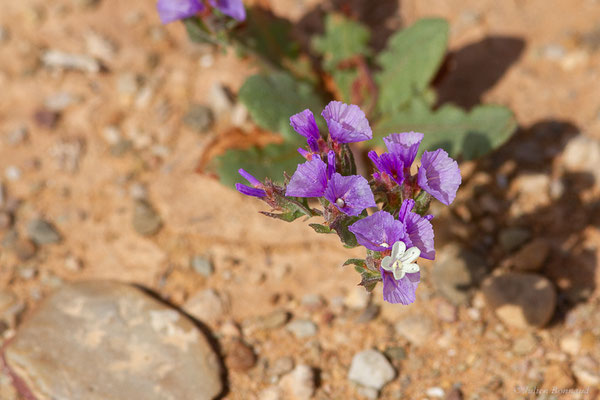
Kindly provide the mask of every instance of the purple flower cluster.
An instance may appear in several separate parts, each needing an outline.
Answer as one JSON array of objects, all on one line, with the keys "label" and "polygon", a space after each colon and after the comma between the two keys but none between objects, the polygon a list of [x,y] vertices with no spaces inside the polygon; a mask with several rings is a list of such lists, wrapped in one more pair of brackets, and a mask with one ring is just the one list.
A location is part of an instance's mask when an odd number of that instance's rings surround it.
[{"label": "purple flower cluster", "polygon": [[[290,221],[301,216],[322,216],[325,220],[324,225],[315,224],[317,232],[335,231],[346,246],[362,245],[369,250],[365,260],[351,260],[363,277],[363,285],[371,288],[374,281],[383,281],[383,300],[393,303],[409,304],[415,301],[415,293],[420,280],[420,269],[416,261],[420,257],[431,260],[435,258],[434,233],[431,221],[433,215],[425,215],[432,197],[449,206],[454,199],[461,180],[458,164],[442,149],[424,152],[416,174],[411,171],[424,135],[416,132],[394,133],[383,139],[388,151],[380,155],[371,150],[368,155],[376,167],[372,182],[355,173],[354,159],[348,144],[371,139],[372,131],[365,115],[358,106],[331,101],[322,112],[329,134],[323,135],[312,112],[305,110],[290,117],[290,123],[296,132],[306,138],[308,150],[298,149],[306,161],[301,163],[283,188],[267,180],[264,184],[242,169],[238,172],[252,185],[236,184],[236,188],[243,194],[261,198],[283,214],[265,214]],[[319,198],[323,210],[309,208],[308,198]],[[368,215],[367,208],[377,208],[380,203],[381,208]]]},{"label": "purple flower cluster", "polygon": [[[205,4],[200,0],[158,0],[157,5],[157,9],[162,23],[166,24],[174,21],[191,17],[205,10]],[[246,17],[246,12],[241,0],[208,0],[210,6],[217,9],[224,14],[239,21],[244,21]]]}]

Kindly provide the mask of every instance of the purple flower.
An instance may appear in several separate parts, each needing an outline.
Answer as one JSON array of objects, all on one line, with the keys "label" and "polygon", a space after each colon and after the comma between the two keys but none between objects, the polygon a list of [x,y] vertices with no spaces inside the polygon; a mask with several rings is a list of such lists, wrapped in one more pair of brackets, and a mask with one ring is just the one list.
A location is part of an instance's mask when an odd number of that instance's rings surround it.
[{"label": "purple flower", "polygon": [[266,197],[266,193],[263,185],[260,181],[243,169],[239,169],[238,172],[241,175],[252,185],[252,187],[239,183],[235,184],[236,189],[241,193],[249,196],[260,197],[258,198]]},{"label": "purple flower", "polygon": [[198,0],[158,0],[157,9],[162,23],[165,24],[181,19],[190,17],[204,10],[204,5]]},{"label": "purple flower", "polygon": [[416,157],[419,146],[424,136],[422,133],[414,132],[407,132],[403,133],[397,133],[391,134],[383,139],[389,152],[396,154],[403,163],[406,168],[410,168]]},{"label": "purple flower", "polygon": [[220,10],[224,14],[239,21],[244,21],[246,18],[246,13],[245,9],[241,0],[209,0],[210,5]]},{"label": "purple flower", "polygon": [[299,164],[291,179],[287,186],[286,192],[286,196],[299,197],[319,197],[323,195],[327,186],[327,164],[321,160],[318,156],[314,156],[312,159],[302,164]]},{"label": "purple flower", "polygon": [[404,163],[402,161],[399,156],[393,153],[383,153],[379,157],[375,151],[369,151],[368,156],[377,168],[381,173],[385,173],[399,185],[402,185],[405,179],[403,171],[404,167]]},{"label": "purple flower", "polygon": [[338,173],[334,173],[332,177],[329,181],[325,190],[324,197],[337,207],[341,211],[346,214],[352,216],[358,216],[366,207],[376,207],[374,196],[367,181],[364,177],[358,175],[344,176]]},{"label": "purple flower", "polygon": [[359,244],[371,250],[378,251],[382,251],[389,250],[393,244],[405,238],[406,232],[404,225],[400,221],[396,219],[389,213],[385,211],[378,211],[371,215],[352,224],[348,228],[356,237]]},{"label": "purple flower", "polygon": [[309,109],[305,109],[305,110],[290,117],[290,124],[297,133],[303,136],[308,139],[312,138],[317,141],[320,137],[320,133],[315,118],[313,114]]},{"label": "purple flower", "polygon": [[433,217],[431,215],[423,217],[418,214],[411,211],[415,203],[413,199],[406,199],[402,204],[399,214],[399,219],[403,224],[406,230],[407,236],[403,239],[408,247],[417,247],[421,253],[421,257],[432,260],[435,259],[434,238],[434,233],[432,225],[429,220]]},{"label": "purple flower", "polygon": [[421,166],[418,171],[418,183],[421,188],[441,202],[447,205],[451,204],[455,198],[457,190],[461,183],[461,177],[457,162],[448,156],[448,153],[441,148],[433,152],[425,151],[421,159]]},{"label": "purple flower", "polygon": [[358,142],[372,139],[372,132],[367,119],[363,111],[356,105],[350,105],[337,101],[331,101],[325,108],[322,113],[323,118],[326,120],[330,135],[333,140],[340,143],[345,143]]},{"label": "purple flower", "polygon": [[416,290],[420,280],[420,272],[412,273],[406,273],[402,279],[396,280],[393,275],[382,268],[380,268],[381,275],[383,280],[383,296],[385,301],[396,304],[398,303],[406,305],[413,303],[416,299]]}]

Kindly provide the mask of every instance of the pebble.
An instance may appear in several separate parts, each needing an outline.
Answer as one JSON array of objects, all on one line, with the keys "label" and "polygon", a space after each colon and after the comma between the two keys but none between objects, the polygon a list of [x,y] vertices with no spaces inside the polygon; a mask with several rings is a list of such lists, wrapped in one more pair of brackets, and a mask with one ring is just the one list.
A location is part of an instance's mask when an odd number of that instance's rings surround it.
[{"label": "pebble", "polygon": [[359,396],[365,398],[372,400],[376,400],[379,396],[379,392],[378,390],[371,387],[363,386],[359,386],[356,391]]},{"label": "pebble", "polygon": [[222,84],[217,82],[212,85],[210,89],[208,94],[210,101],[211,106],[214,110],[217,115],[220,115],[231,112],[235,103],[234,104],[233,96],[229,90],[224,86]]},{"label": "pebble", "polygon": [[85,142],[83,138],[73,138],[69,139],[64,139],[60,140],[51,147],[49,153],[55,160],[59,169],[66,172],[73,173],[78,172],[81,157],[85,146]]},{"label": "pebble", "polygon": [[309,400],[314,394],[316,387],[316,378],[314,370],[309,365],[300,364],[295,367],[293,371],[283,376],[280,382],[280,386],[291,399],[298,400]]},{"label": "pebble", "polygon": [[455,387],[448,392],[448,393],[445,398],[445,400],[463,400],[463,394],[461,390],[459,388]]},{"label": "pebble", "polygon": [[600,367],[598,363],[595,359],[590,356],[583,356],[576,359],[573,363],[571,367],[572,372],[577,380],[581,385],[596,386],[600,385]]},{"label": "pebble", "polygon": [[228,368],[238,371],[246,371],[253,367],[256,363],[256,356],[251,347],[240,340],[235,339],[226,346],[226,364]]},{"label": "pebble", "polygon": [[10,165],[5,168],[5,176],[8,180],[12,181],[16,181],[20,179],[22,174],[20,169],[18,167],[11,165]]},{"label": "pebble", "polygon": [[289,319],[289,314],[284,310],[276,310],[271,313],[246,320],[243,324],[244,331],[249,333],[255,330],[267,330],[276,329],[282,327]]},{"label": "pebble", "polygon": [[317,333],[317,328],[316,324],[309,320],[301,319],[297,319],[287,324],[286,329],[293,334],[297,338],[301,339],[313,336]]},{"label": "pebble", "polygon": [[517,227],[512,227],[510,228],[506,228],[500,231],[498,239],[503,250],[507,253],[509,253],[517,249],[527,242],[531,237],[531,232],[529,229]]},{"label": "pebble", "polygon": [[451,323],[456,321],[458,316],[458,311],[457,307],[450,303],[444,300],[439,300],[436,305],[436,314],[440,320],[446,322]]},{"label": "pebble", "polygon": [[482,280],[486,273],[487,269],[485,260],[477,254],[461,247],[460,245],[454,243],[445,246],[439,251],[436,262],[433,267],[432,274],[432,279],[436,287],[443,296],[453,304],[458,305],[466,304],[470,297],[471,289]]},{"label": "pebble", "polygon": [[69,69],[92,73],[96,73],[100,71],[101,67],[99,62],[92,57],[82,54],[76,54],[68,53],[53,49],[52,49],[42,53],[42,62],[45,67],[50,68]]},{"label": "pebble", "polygon": [[532,353],[538,346],[538,342],[536,338],[532,334],[528,333],[523,336],[516,339],[513,344],[513,351],[518,355],[526,355]]},{"label": "pebble", "polygon": [[223,317],[226,310],[226,306],[225,303],[219,294],[214,289],[206,289],[198,292],[189,298],[182,307],[184,311],[196,319],[202,322],[213,322],[217,321]]},{"label": "pebble", "polygon": [[35,245],[31,240],[25,239],[18,239],[13,246],[14,251],[18,258],[22,261],[26,261],[34,257],[36,253],[37,249]]},{"label": "pebble", "polygon": [[433,323],[429,317],[421,315],[414,315],[406,317],[395,324],[395,331],[401,336],[408,340],[412,344],[416,346],[420,346],[427,342],[433,330]]},{"label": "pebble", "polygon": [[389,347],[385,349],[384,353],[390,360],[398,362],[406,359],[407,358],[407,354],[406,350],[402,347],[398,346],[392,346],[394,347]]},{"label": "pebble", "polygon": [[363,311],[356,319],[357,324],[358,323],[367,323],[375,319],[379,315],[381,307],[377,304],[369,304]]},{"label": "pebble", "polygon": [[19,145],[23,143],[27,140],[28,136],[28,129],[24,126],[20,126],[14,129],[13,129],[6,134],[6,139],[8,143],[13,146]]},{"label": "pebble", "polygon": [[369,303],[371,298],[371,294],[365,288],[361,286],[355,286],[350,289],[347,295],[344,299],[344,305],[350,309],[355,310],[361,311],[365,309]]},{"label": "pebble", "polygon": [[351,364],[348,375],[348,379],[360,385],[372,388],[380,391],[387,383],[394,379],[396,375],[396,371],[383,354],[375,350],[367,349],[354,355]]},{"label": "pebble", "polygon": [[428,397],[439,398],[443,398],[445,394],[444,390],[440,387],[431,387],[427,389],[426,390],[426,394]]},{"label": "pebble", "polygon": [[518,176],[513,179],[509,192],[510,196],[515,196],[516,200],[512,202],[510,209],[510,215],[514,217],[533,212],[537,209],[548,206],[551,202],[550,193],[550,188],[551,180],[549,175],[541,173],[536,174],[523,174]]},{"label": "pebble", "polygon": [[540,328],[546,325],[552,318],[556,305],[557,298],[556,291],[552,283],[546,278],[537,274],[509,272],[504,274],[490,277],[483,282],[482,289],[487,305],[494,310],[496,314],[505,324],[519,328],[525,329],[529,327],[535,327]]},{"label": "pebble", "polygon": [[84,36],[86,48],[88,54],[101,60],[109,63],[113,60],[118,48],[115,43],[104,36],[98,33],[93,31],[89,31]]},{"label": "pebble", "polygon": [[27,232],[30,239],[38,245],[54,244],[62,241],[62,238],[60,234],[56,229],[52,223],[43,219],[33,219],[27,226]]},{"label": "pebble", "polygon": [[567,170],[578,172],[586,172],[595,176],[597,185],[600,181],[600,171],[597,167],[600,163],[600,140],[590,138],[582,134],[579,134],[570,140],[567,144],[564,150],[562,160],[564,165]]},{"label": "pebble", "polygon": [[567,367],[559,364],[553,364],[546,368],[544,375],[544,384],[549,387],[561,389],[565,389],[572,388],[575,383],[571,374]]},{"label": "pebble", "polygon": [[535,239],[524,246],[514,255],[513,264],[516,270],[523,271],[538,271],[543,267],[544,263],[548,257],[550,250],[550,244],[544,239]]},{"label": "pebble", "polygon": [[190,258],[190,265],[193,270],[197,273],[205,277],[210,277],[214,272],[214,266],[212,262],[208,257],[200,255],[195,255]]},{"label": "pebble", "polygon": [[64,110],[73,104],[79,101],[79,98],[67,92],[58,92],[46,97],[44,101],[44,106],[49,110],[53,112],[60,112]]},{"label": "pebble", "polygon": [[54,129],[58,123],[60,118],[60,113],[43,108],[39,108],[34,113],[33,118],[36,124],[40,127],[47,129]]},{"label": "pebble", "polygon": [[579,336],[575,334],[567,334],[560,339],[559,344],[562,351],[570,355],[576,355],[580,353],[581,347],[581,341]]},{"label": "pebble", "polygon": [[38,305],[38,309],[20,326],[15,336],[6,347],[4,357],[7,367],[21,379],[22,387],[30,390],[32,398],[81,399],[91,400],[126,399],[161,400],[166,398],[181,399],[210,400],[222,392],[221,369],[219,359],[202,332],[186,317],[140,290],[125,284],[102,281],[89,281],[62,286]]},{"label": "pebble", "polygon": [[184,116],[183,119],[184,124],[193,130],[198,133],[204,133],[211,128],[214,122],[214,118],[212,110],[208,107],[203,105],[197,104],[192,104]]},{"label": "pebble", "polygon": [[273,386],[268,388],[264,389],[259,393],[258,398],[260,400],[282,400],[282,392],[280,388],[275,386]]},{"label": "pebble", "polygon": [[151,236],[159,232],[162,227],[162,220],[156,211],[148,202],[144,201],[136,200],[134,205],[133,220],[133,227],[136,232],[144,236]]},{"label": "pebble", "polygon": [[288,373],[294,369],[294,359],[289,356],[285,356],[277,359],[269,366],[267,373],[271,376],[279,377]]},{"label": "pebble", "polygon": [[322,307],[325,303],[325,301],[321,295],[308,293],[308,294],[303,295],[302,299],[301,300],[301,304],[309,310],[314,311]]}]

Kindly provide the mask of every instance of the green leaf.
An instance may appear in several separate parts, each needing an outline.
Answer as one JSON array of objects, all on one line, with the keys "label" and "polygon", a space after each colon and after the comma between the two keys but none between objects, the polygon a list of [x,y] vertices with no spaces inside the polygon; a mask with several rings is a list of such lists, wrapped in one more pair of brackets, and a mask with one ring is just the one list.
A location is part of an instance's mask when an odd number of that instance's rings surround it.
[{"label": "green leaf", "polygon": [[390,38],[386,50],[376,58],[382,69],[375,78],[380,88],[378,108],[382,112],[394,112],[400,110],[415,94],[419,94],[425,90],[441,65],[446,51],[448,36],[448,23],[442,19],[433,18],[420,20],[410,27],[395,34]]},{"label": "green leaf", "polygon": [[302,160],[297,152],[298,142],[289,142],[282,144],[270,144],[262,148],[254,147],[244,150],[228,150],[223,155],[216,157],[212,164],[212,169],[215,169],[223,184],[231,186],[238,182],[246,183],[243,178],[237,172],[239,168],[243,168],[255,176],[262,181],[266,176],[277,182],[283,182],[283,171],[294,171],[298,163]]},{"label": "green leaf", "polygon": [[367,45],[370,38],[370,32],[365,26],[358,22],[349,19],[339,14],[330,14],[326,16],[325,27],[325,31],[323,35],[314,38],[312,44],[314,49],[323,56],[323,64],[326,71],[333,72],[338,68],[338,64],[357,55],[368,55],[369,51]]},{"label": "green leaf", "polygon": [[297,80],[287,73],[283,72],[275,72],[275,73],[250,76],[239,90],[239,100],[247,107],[254,122],[264,129],[274,132],[278,132],[293,140],[298,141],[300,136],[294,132],[289,123],[289,117],[307,108],[317,111],[323,109],[323,103],[310,84]]},{"label": "green leaf", "polygon": [[309,226],[318,233],[323,233],[325,234],[336,233],[332,230],[327,226],[319,224],[313,223],[309,224]]},{"label": "green leaf", "polygon": [[348,226],[360,219],[359,217],[352,217],[344,214],[337,217],[330,225],[331,229],[335,230],[343,244],[348,248],[352,248],[358,246],[358,244],[355,236],[350,230],[349,232]]},{"label": "green leaf", "polygon": [[455,105],[445,105],[435,111],[430,110],[423,102],[414,101],[406,110],[384,116],[375,127],[375,136],[381,138],[393,132],[402,132],[415,131],[424,133],[424,138],[419,151],[443,148],[453,157],[460,155],[467,160],[482,156],[504,144],[516,130],[517,126],[515,117],[511,110],[505,107],[496,105],[481,105],[474,108],[468,113]]},{"label": "green leaf", "polygon": [[282,213],[273,213],[262,211],[260,211],[261,214],[274,218],[282,220],[287,222],[291,222],[305,215],[303,212],[299,211],[294,211]]},{"label": "green leaf", "polygon": [[360,273],[362,273],[362,269],[363,270],[366,263],[364,259],[353,258],[346,260],[343,265],[345,266],[348,265],[355,265],[355,269]]}]

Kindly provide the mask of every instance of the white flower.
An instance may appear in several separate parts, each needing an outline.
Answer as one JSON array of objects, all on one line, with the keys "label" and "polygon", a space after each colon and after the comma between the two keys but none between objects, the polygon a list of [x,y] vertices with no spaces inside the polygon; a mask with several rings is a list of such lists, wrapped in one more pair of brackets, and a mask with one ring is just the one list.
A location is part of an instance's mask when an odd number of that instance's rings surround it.
[{"label": "white flower", "polygon": [[412,247],[407,250],[404,242],[399,241],[393,244],[391,256],[384,257],[381,262],[381,267],[385,270],[393,273],[394,278],[398,280],[402,279],[406,273],[414,273],[419,272],[420,268],[414,261],[420,256],[420,250],[416,247]]}]

